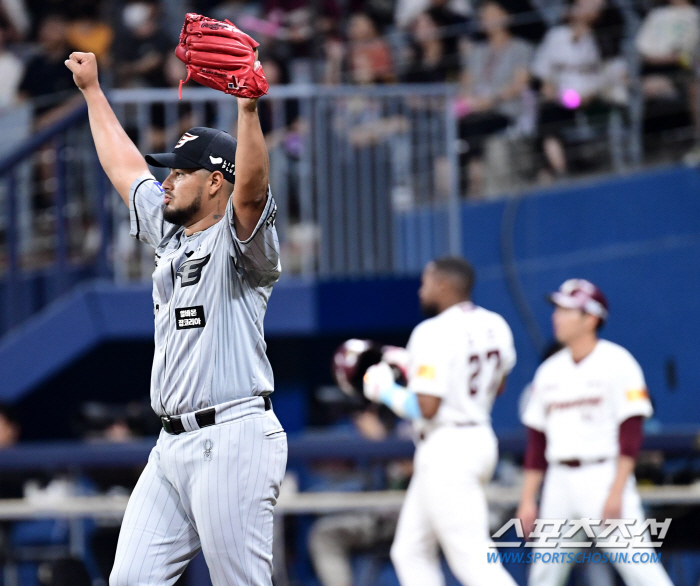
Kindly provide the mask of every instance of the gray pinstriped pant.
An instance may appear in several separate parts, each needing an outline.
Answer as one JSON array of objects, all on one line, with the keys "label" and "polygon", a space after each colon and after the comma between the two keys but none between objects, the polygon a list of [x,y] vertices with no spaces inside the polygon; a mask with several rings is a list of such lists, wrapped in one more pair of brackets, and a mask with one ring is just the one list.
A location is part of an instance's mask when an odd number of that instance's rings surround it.
[{"label": "gray pinstriped pant", "polygon": [[272,562],[273,511],[286,466],[287,454],[286,436],[272,410],[264,412],[256,402],[257,409],[251,409],[250,403],[225,413],[233,419],[219,424],[220,415],[217,411],[217,425],[173,435],[162,432],[129,501],[120,533],[115,562],[110,578],[110,586],[168,586],[175,583],[189,562],[202,549],[214,586],[271,586]]}]

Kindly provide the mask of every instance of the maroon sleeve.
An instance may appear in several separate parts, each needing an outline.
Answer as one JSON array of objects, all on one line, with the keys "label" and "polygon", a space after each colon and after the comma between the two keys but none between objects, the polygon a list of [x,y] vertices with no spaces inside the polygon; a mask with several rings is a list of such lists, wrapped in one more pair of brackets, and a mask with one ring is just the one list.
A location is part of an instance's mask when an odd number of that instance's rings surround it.
[{"label": "maroon sleeve", "polygon": [[634,416],[625,420],[620,424],[619,431],[619,439],[620,455],[628,456],[632,458],[636,458],[641,448],[643,437],[643,416]]},{"label": "maroon sleeve", "polygon": [[532,470],[539,470],[544,471],[547,467],[547,463],[545,457],[546,437],[543,432],[527,427],[527,443],[524,464],[525,469]]}]

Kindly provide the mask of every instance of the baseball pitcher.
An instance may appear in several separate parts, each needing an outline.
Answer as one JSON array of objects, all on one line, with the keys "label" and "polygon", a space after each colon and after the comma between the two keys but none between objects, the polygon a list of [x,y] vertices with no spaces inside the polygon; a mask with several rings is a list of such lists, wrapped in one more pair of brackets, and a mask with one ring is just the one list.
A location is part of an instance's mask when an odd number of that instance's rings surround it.
[{"label": "baseball pitcher", "polygon": [[[187,64],[190,77],[238,97],[238,142],[224,131],[194,127],[183,135],[170,153],[142,156],[126,135],[100,88],[94,54],[72,53],[66,63],[87,102],[93,139],[104,171],[130,210],[131,235],[154,247],[153,299],[155,319],[155,349],[151,381],[151,403],[164,428],[129,501],[120,534],[110,586],[173,585],[199,550],[203,551],[214,586],[239,584],[271,586],[273,510],[288,457],[286,436],[271,408],[273,377],[265,352],[263,320],[271,288],[280,276],[279,247],[274,223],[276,207],[268,186],[268,157],[257,113],[257,99],[268,89],[254,49],[258,44],[234,26],[191,14],[186,19],[177,53]],[[161,186],[150,173],[146,163],[171,170]],[[202,63],[214,63],[219,69],[203,68]]]}]

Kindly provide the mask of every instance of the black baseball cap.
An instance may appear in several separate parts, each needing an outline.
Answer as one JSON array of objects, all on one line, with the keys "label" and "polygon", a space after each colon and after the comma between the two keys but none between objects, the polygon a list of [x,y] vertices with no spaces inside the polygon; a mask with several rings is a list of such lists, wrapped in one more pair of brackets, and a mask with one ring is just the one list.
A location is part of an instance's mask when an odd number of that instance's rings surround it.
[{"label": "black baseball cap", "polygon": [[224,131],[203,127],[193,127],[182,135],[171,152],[146,155],[145,159],[148,164],[154,167],[185,169],[197,169],[202,168],[212,171],[220,171],[226,180],[233,184],[235,180],[235,156],[237,145],[237,140]]}]

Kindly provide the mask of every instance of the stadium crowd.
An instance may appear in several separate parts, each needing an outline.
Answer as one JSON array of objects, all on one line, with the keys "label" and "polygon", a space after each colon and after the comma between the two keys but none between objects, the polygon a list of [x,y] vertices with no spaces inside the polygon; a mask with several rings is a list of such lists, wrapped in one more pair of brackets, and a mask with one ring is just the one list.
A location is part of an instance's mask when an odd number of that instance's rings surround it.
[{"label": "stadium crowd", "polygon": [[[675,130],[681,150],[670,150],[676,158],[692,147],[698,134],[697,73],[700,12],[689,0],[671,0],[658,7],[641,0],[630,3],[596,0],[493,0],[357,0],[219,2],[214,0],[166,2],[92,2],[85,0],[4,0],[0,5],[0,68],[4,82],[0,95],[0,107],[5,110],[19,101],[33,99],[36,126],[55,120],[78,99],[63,60],[70,50],[93,51],[99,58],[103,82],[109,87],[175,87],[185,75],[183,65],[173,56],[183,12],[191,10],[235,22],[261,42],[261,59],[271,84],[316,82],[326,84],[459,83],[461,90],[454,111],[459,120],[462,163],[469,168],[469,193],[480,194],[483,171],[480,167],[486,137],[499,133],[534,138],[534,149],[543,155],[538,177],[545,180],[568,174],[578,164],[575,146],[590,140],[596,129],[607,125],[613,112],[628,122],[633,111],[643,112],[644,136]],[[649,140],[646,150],[653,154],[654,141]]]}]

